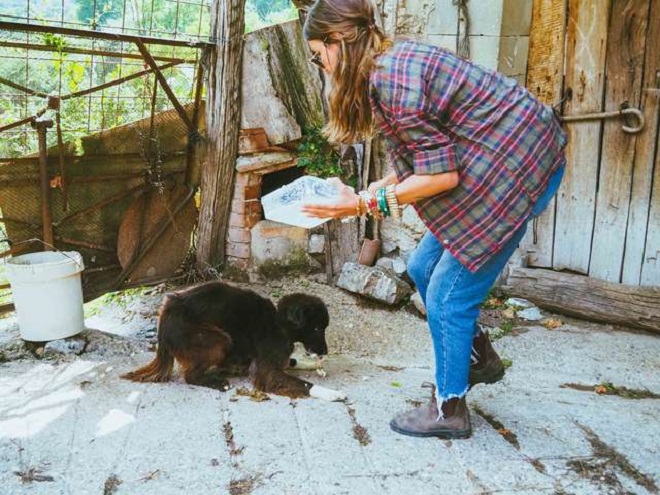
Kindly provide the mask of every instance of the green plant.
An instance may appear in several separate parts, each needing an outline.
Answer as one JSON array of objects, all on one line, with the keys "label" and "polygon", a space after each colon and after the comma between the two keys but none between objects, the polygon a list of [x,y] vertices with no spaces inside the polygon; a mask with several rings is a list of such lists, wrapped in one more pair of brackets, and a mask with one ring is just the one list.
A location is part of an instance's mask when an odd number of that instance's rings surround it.
[{"label": "green plant", "polygon": [[305,168],[308,174],[323,178],[332,177],[341,177],[344,173],[339,161],[339,156],[337,152],[327,140],[319,127],[304,129],[303,136],[297,151],[299,159],[297,166]]}]

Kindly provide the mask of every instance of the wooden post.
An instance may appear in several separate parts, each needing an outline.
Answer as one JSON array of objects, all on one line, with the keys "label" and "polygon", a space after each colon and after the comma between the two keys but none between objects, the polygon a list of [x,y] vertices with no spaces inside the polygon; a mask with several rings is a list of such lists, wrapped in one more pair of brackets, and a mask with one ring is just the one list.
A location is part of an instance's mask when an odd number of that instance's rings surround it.
[{"label": "wooden post", "polygon": [[206,119],[208,147],[202,171],[201,192],[201,200],[197,246],[197,265],[200,270],[206,271],[223,263],[225,254],[225,240],[232,197],[236,158],[238,153],[240,122],[240,87],[242,68],[242,55],[244,28],[244,10],[245,0],[214,0],[211,7],[211,36],[215,39],[216,49],[210,57],[207,85],[206,110]]}]

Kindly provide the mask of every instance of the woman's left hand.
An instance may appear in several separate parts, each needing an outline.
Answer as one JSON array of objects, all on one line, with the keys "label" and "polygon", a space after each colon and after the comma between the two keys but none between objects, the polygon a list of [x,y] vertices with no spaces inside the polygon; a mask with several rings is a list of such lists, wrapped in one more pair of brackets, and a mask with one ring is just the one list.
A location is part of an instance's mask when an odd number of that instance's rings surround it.
[{"label": "woman's left hand", "polygon": [[339,190],[339,195],[335,201],[331,202],[305,204],[302,208],[302,212],[311,217],[322,218],[340,218],[356,216],[359,197],[350,186],[343,184],[339,178],[332,178],[327,181],[331,183]]}]

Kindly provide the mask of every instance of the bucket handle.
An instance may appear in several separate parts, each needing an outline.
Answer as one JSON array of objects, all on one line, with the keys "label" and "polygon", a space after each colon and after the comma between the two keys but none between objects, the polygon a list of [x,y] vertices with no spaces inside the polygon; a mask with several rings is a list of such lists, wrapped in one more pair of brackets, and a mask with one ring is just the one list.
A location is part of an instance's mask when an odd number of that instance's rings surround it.
[{"label": "bucket handle", "polygon": [[53,245],[42,240],[38,238],[32,238],[14,243],[9,239],[4,239],[9,243],[12,248],[16,245],[26,244],[27,243],[38,242],[65,256],[75,263],[79,268],[84,269],[84,267],[80,267],[81,263],[65,252],[60,250]]}]

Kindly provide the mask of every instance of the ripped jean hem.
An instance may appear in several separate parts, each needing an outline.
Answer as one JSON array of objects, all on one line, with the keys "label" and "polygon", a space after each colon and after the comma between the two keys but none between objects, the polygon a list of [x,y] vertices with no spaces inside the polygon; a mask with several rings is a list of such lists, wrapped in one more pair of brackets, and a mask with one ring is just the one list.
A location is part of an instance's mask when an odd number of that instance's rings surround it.
[{"label": "ripped jean hem", "polygon": [[459,394],[448,394],[444,396],[439,396],[437,386],[434,393],[437,407],[438,411],[438,416],[437,420],[445,419],[444,413],[442,407],[444,403],[452,399],[460,399],[466,396],[469,389],[469,385]]}]

